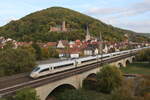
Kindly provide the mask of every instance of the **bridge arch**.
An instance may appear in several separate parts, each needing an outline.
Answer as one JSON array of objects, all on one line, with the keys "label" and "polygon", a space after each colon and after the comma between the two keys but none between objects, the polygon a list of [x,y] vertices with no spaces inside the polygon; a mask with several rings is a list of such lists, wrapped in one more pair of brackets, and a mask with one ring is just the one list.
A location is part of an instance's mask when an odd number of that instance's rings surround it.
[{"label": "bridge arch", "polygon": [[131,63],[129,60],[126,60],[126,62],[125,60],[126,66]]},{"label": "bridge arch", "polygon": [[82,83],[82,87],[85,89],[88,89],[93,90],[97,87],[95,87],[96,79],[96,74],[94,73],[89,73],[91,74],[87,75],[87,77],[83,79]]},{"label": "bridge arch", "polygon": [[120,61],[118,64],[119,69],[120,68],[124,66],[123,65]]},{"label": "bridge arch", "polygon": [[72,84],[62,84],[56,87],[52,90],[51,91],[46,98],[46,100],[48,100],[55,99],[55,95],[56,97],[58,95],[66,90],[72,89],[76,89],[76,87]]},{"label": "bridge arch", "polygon": [[[90,72],[85,74],[84,76],[82,76],[82,81],[88,78],[91,78],[91,77],[96,77],[96,74],[98,71],[95,71],[95,72]],[[100,71],[100,70],[99,70]]]},{"label": "bridge arch", "polygon": [[91,78],[96,77],[96,73],[91,73],[85,78]]},{"label": "bridge arch", "polygon": [[133,62],[137,59],[135,57],[132,57],[132,62]]}]

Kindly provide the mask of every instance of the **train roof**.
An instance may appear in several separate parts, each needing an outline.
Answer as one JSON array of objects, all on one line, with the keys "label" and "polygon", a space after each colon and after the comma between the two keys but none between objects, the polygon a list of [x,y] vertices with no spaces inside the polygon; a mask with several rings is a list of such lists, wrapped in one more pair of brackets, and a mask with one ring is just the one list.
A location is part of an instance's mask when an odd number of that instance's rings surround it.
[{"label": "train roof", "polygon": [[96,56],[90,56],[86,57],[77,59],[77,61],[82,61],[92,59],[96,58]]},{"label": "train roof", "polygon": [[42,69],[48,68],[49,66],[53,66],[54,67],[66,64],[70,64],[75,62],[72,60],[65,60],[67,61],[62,61],[48,64],[41,64],[37,66],[40,67]]}]

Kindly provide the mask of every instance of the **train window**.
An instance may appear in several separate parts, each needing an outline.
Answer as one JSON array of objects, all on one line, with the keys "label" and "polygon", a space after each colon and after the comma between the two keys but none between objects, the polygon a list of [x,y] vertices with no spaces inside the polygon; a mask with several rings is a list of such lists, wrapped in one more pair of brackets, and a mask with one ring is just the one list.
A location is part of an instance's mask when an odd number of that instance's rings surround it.
[{"label": "train window", "polygon": [[91,60],[87,60],[80,62],[82,63],[95,60],[97,59],[89,59]]},{"label": "train window", "polygon": [[37,67],[32,71],[35,72],[39,70],[41,68]]},{"label": "train window", "polygon": [[106,58],[110,56],[104,56],[106,57],[102,57],[102,58]]},{"label": "train window", "polygon": [[48,68],[41,70],[39,73],[47,71],[49,71],[49,68]]},{"label": "train window", "polygon": [[67,64],[59,66],[54,67],[54,69],[65,67],[73,65],[75,63],[70,63],[72,64]]}]

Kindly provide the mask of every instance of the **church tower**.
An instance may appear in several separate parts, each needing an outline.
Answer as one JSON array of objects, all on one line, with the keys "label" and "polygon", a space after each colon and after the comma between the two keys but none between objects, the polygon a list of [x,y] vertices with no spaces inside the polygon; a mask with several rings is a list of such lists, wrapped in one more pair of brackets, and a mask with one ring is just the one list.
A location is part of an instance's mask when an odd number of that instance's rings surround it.
[{"label": "church tower", "polygon": [[85,40],[87,41],[91,39],[91,36],[90,35],[88,26],[87,25],[86,34]]}]

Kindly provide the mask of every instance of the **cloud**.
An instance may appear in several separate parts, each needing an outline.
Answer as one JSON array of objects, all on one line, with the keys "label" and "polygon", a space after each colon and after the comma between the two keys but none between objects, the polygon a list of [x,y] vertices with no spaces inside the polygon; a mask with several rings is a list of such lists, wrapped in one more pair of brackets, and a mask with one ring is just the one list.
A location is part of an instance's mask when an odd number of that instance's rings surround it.
[{"label": "cloud", "polygon": [[98,14],[103,15],[115,14],[121,12],[121,10],[117,8],[90,8],[92,9],[88,9],[90,10],[86,13],[94,15],[100,15]]},{"label": "cloud", "polygon": [[125,22],[121,23],[119,26],[128,28],[129,29],[135,30],[137,32],[141,32],[150,33],[150,27],[149,29],[150,25],[150,22],[146,20],[143,20],[139,21]]},{"label": "cloud", "polygon": [[144,0],[144,1],[136,3],[128,7],[127,5],[127,7],[123,7],[119,8],[120,7],[112,8],[93,8],[89,9],[86,13],[92,15],[107,16],[109,15],[119,17],[133,16],[144,13],[150,12],[150,0]]},{"label": "cloud", "polygon": [[13,20],[19,20],[17,18],[13,17],[9,17],[7,18],[0,18],[1,19],[0,24],[0,25],[4,25],[8,23]]},{"label": "cloud", "polygon": [[150,1],[148,0],[143,0],[145,1],[134,4],[132,7],[128,8],[125,12],[123,12],[124,15],[129,16],[133,16],[134,15],[135,16],[136,15],[145,13],[150,12]]},{"label": "cloud", "polygon": [[110,24],[116,27],[120,27],[120,28],[132,30],[136,32],[141,32],[141,33],[145,32],[146,33],[150,33],[150,21],[147,20],[143,20],[143,19],[136,21],[138,20],[134,21],[136,20],[131,21],[127,20],[123,19],[125,20],[120,19],[122,20],[112,17],[113,18],[108,17],[110,18],[101,18],[99,19],[108,24]]},{"label": "cloud", "polygon": [[103,8],[93,8],[89,9],[86,13],[89,15],[91,15],[108,24],[110,24],[114,26],[123,28],[132,30],[138,32],[146,32],[150,33],[150,21],[147,20],[150,20],[149,16],[150,12],[150,0],[144,0],[140,1],[142,0],[139,1],[129,5],[127,5],[120,7],[111,7],[105,8],[107,7]]}]

